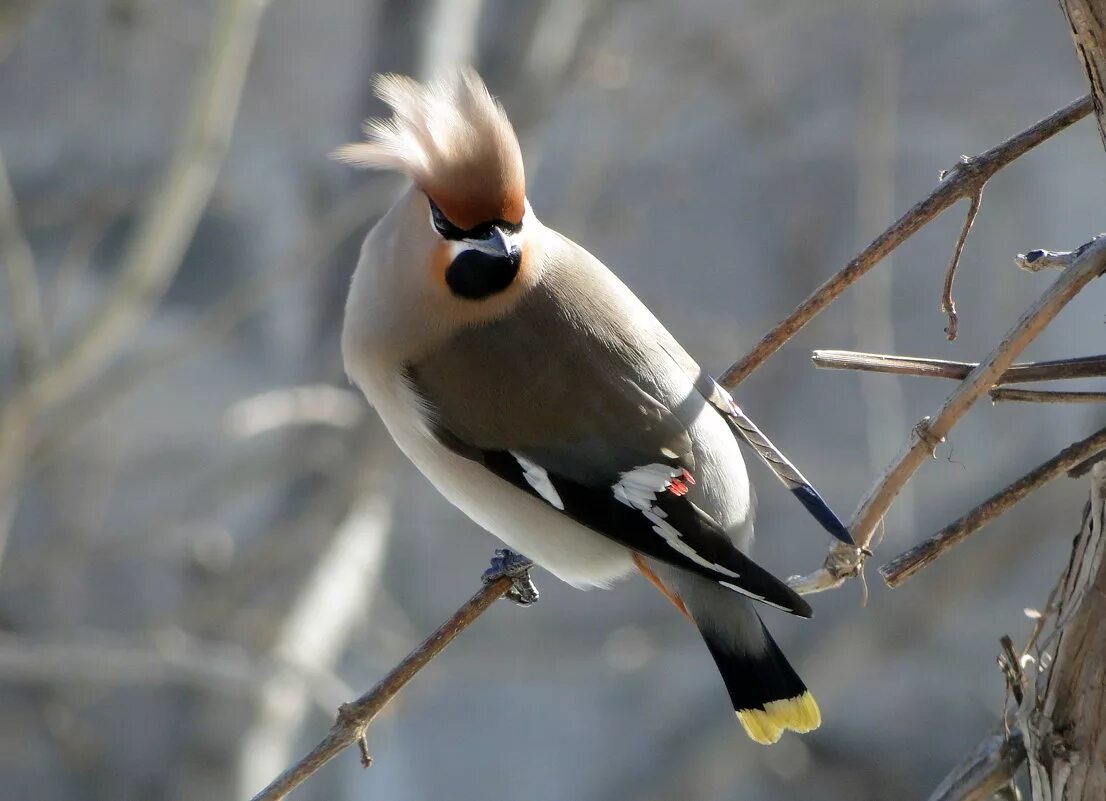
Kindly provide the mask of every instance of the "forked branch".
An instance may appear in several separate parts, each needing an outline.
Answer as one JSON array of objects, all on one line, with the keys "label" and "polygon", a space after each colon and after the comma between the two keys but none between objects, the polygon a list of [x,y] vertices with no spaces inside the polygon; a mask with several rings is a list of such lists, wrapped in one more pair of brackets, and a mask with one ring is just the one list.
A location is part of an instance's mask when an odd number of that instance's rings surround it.
[{"label": "forked branch", "polygon": [[1031,306],[985,360],[975,367],[949,396],[935,414],[916,425],[910,442],[863,499],[849,524],[857,549],[838,543],[831,548],[822,568],[807,576],[794,577],[789,581],[797,591],[805,594],[833,588],[859,573],[874,532],[898,493],[972,405],[991,388],[1022,350],[1037,337],[1068,302],[1085,286],[1106,269],[1106,236],[1099,236],[1079,249],[1071,264],[1038,300]]},{"label": "forked branch", "polygon": [[897,588],[909,578],[1008,510],[1035,490],[1063,475],[1092,456],[1106,449],[1106,427],[1091,436],[1073,444],[1020,478],[932,536],[901,554],[880,567],[879,572],[890,588]]},{"label": "forked branch", "polygon": [[993,148],[975,157],[966,157],[944,176],[942,181],[930,195],[910,209],[762,338],[752,350],[723,373],[719,381],[730,390],[746,378],[834,300],[849,286],[865,274],[919,230],[960,199],[974,199],[980,194],[987,181],[1002,168],[1030,150],[1089,114],[1094,106],[1088,94]]}]

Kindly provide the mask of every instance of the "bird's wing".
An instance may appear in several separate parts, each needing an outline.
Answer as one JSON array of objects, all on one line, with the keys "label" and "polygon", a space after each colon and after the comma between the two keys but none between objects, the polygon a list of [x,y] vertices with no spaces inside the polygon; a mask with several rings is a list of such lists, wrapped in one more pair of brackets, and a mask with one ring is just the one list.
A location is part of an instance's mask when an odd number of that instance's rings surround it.
[{"label": "bird's wing", "polygon": [[[637,552],[713,579],[728,589],[799,615],[810,616],[810,606],[786,585],[738,550],[718,522],[688,498],[689,485],[706,478],[697,474],[689,426],[707,402],[663,354],[648,351],[659,344],[649,326],[659,326],[651,316],[623,324],[625,309],[584,308],[609,301],[610,290],[567,299],[556,293],[576,290],[576,284],[560,285],[552,275],[527,295],[520,308],[496,322],[461,332],[433,354],[407,364],[407,379],[424,402],[430,427],[441,443],[581,524]],[[599,333],[595,325],[611,326]]]}]

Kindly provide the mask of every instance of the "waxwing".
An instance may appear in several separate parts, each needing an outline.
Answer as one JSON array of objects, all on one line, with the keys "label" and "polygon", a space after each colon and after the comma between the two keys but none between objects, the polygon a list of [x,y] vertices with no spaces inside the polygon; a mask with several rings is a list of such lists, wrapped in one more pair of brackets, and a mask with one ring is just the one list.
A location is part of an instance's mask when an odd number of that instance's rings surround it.
[{"label": "waxwing", "polygon": [[750,559],[755,502],[735,431],[757,450],[830,532],[847,541],[849,534],[808,484],[622,282],[586,250],[538,221],[526,198],[521,150],[505,112],[473,71],[464,71],[428,86],[394,74],[377,77],[376,94],[392,108],[393,117],[366,123],[367,141],[341,147],[335,156],[351,164],[401,172],[413,183],[366,237],[348,297],[342,340],[344,365],[406,455],[449,501],[510,547],[576,587],[604,587],[636,568],[698,628],[723,679],[737,716],[752,740],[772,744],[787,729],[805,733],[820,725],[819,708],[760,620],[757,603],[809,618],[812,609],[792,589]]}]

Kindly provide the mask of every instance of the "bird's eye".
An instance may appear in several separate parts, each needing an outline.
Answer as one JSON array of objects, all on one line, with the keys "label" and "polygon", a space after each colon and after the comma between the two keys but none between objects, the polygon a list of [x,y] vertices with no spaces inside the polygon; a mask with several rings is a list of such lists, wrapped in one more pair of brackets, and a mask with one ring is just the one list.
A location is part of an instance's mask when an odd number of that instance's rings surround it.
[{"label": "bird's eye", "polygon": [[459,240],[464,238],[465,232],[456,226],[447,219],[444,214],[434,201],[428,197],[431,214],[432,223],[435,229],[443,238],[453,240]]}]

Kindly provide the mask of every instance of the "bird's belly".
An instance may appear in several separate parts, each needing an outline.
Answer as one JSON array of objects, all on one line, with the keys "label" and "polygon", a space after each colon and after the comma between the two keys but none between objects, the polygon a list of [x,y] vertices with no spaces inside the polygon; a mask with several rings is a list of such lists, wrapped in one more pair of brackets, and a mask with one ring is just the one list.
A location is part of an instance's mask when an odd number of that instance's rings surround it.
[{"label": "bird's belly", "polygon": [[525,493],[473,462],[445,448],[431,435],[422,419],[419,401],[397,380],[390,388],[378,386],[365,391],[398,446],[445,498],[479,525],[500,539],[509,548],[528,557],[564,581],[578,587],[604,587],[631,570],[633,566],[628,549],[581,525],[539,500]]}]

